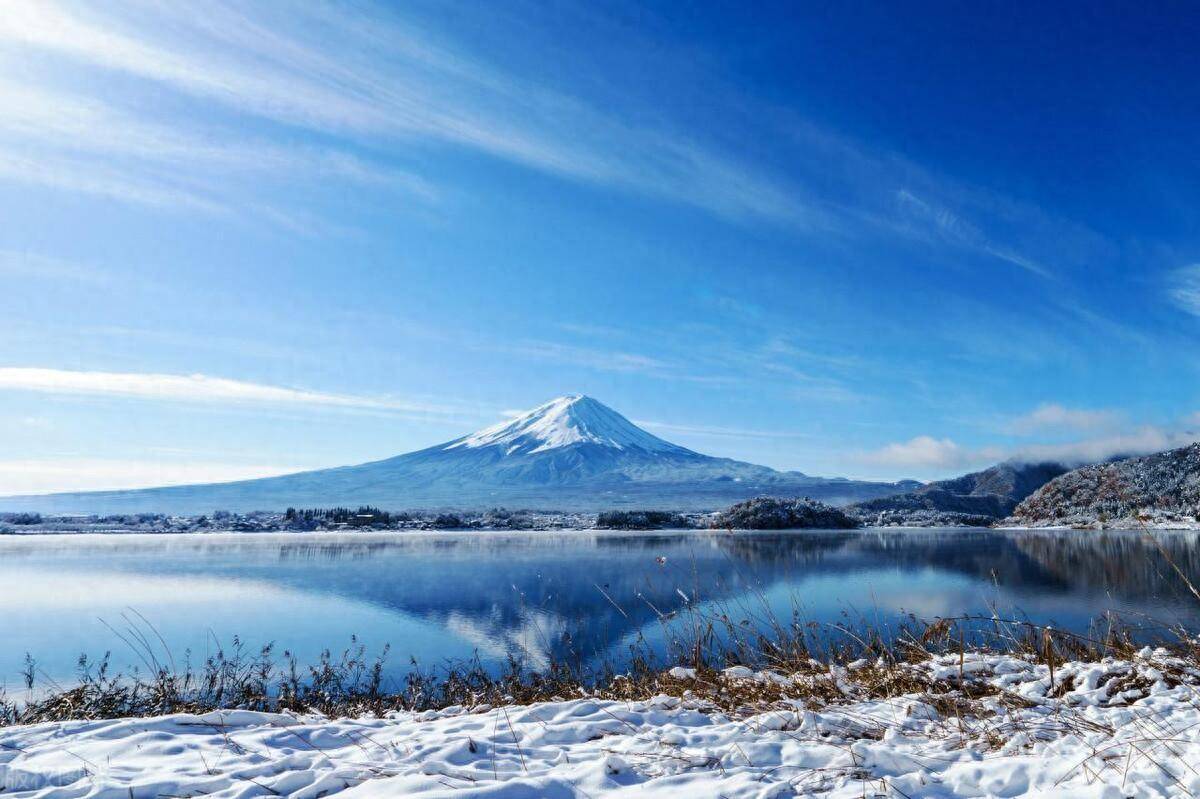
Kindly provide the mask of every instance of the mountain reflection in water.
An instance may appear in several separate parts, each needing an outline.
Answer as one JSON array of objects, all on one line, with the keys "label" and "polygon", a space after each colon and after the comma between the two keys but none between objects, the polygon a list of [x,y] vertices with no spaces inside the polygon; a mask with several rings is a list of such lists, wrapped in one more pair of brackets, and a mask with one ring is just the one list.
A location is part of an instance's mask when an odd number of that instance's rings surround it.
[{"label": "mountain reflection in water", "polygon": [[49,677],[67,679],[81,651],[95,657],[111,649],[116,665],[134,665],[137,660],[114,632],[141,613],[163,636],[175,657],[199,659],[238,635],[250,648],[272,641],[304,661],[315,659],[322,648],[342,649],[354,634],[371,649],[391,644],[393,675],[409,669],[409,655],[427,666],[477,653],[490,664],[516,653],[537,667],[554,657],[619,660],[636,635],[661,643],[660,613],[671,614],[691,603],[762,618],[765,602],[777,616],[827,624],[858,619],[888,627],[910,612],[923,619],[967,613],[1018,615],[1079,631],[1108,610],[1133,623],[1200,624],[1200,606],[1166,558],[1200,583],[1200,554],[1195,533],[1158,533],[1157,543],[1140,533],[1069,531],[1012,532],[966,529],[907,531],[808,531],[748,533],[542,533],[55,536],[0,538],[0,582],[6,592],[0,674],[11,691],[28,650]]}]

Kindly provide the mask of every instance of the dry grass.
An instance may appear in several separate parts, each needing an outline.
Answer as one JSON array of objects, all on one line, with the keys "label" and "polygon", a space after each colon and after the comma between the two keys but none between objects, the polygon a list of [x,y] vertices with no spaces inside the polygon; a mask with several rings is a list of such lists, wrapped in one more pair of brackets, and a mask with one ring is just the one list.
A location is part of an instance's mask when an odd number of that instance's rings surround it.
[{"label": "dry grass", "polygon": [[[514,658],[495,670],[477,660],[430,670],[413,669],[396,685],[387,680],[387,651],[372,656],[356,641],[338,655],[326,652],[311,666],[303,667],[288,653],[266,648],[250,651],[237,642],[198,665],[171,663],[164,644],[146,623],[122,633],[142,660],[141,671],[111,674],[107,659],[93,663],[81,658],[76,685],[38,687],[36,665],[29,662],[26,696],[0,699],[0,725],[153,715],[232,708],[350,717],[457,707],[507,716],[506,706],[586,697],[630,701],[673,697],[688,706],[723,714],[760,732],[768,729],[795,740],[838,746],[906,734],[906,718],[918,712],[926,740],[985,753],[1010,753],[1014,739],[1032,743],[1067,735],[1096,742],[1069,774],[1110,777],[1148,758],[1165,772],[1182,778],[1190,768],[1179,731],[1165,725],[1153,711],[1135,715],[1120,732],[1097,721],[1071,697],[1079,662],[1101,663],[1109,695],[1122,706],[1149,695],[1155,682],[1185,687],[1200,705],[1200,646],[1181,632],[1151,656],[1115,620],[1106,619],[1087,635],[1055,630],[1021,619],[968,616],[924,622],[911,618],[899,628],[882,629],[863,622],[829,627],[804,622],[798,615],[783,621],[768,613],[764,600],[748,625],[745,606],[686,611],[660,619],[668,647],[656,651],[644,638],[636,640],[619,671],[610,664],[591,670],[559,661],[535,672]],[[1027,697],[1000,686],[988,668],[978,669],[979,655],[1006,653],[1051,674],[1045,697]],[[864,787],[894,795],[867,769],[797,769],[787,777],[796,791],[815,791],[837,779],[862,780]],[[866,715],[859,702],[878,699],[890,711]],[[820,712],[820,724],[805,727],[805,710]],[[648,752],[644,758],[670,757],[672,753]]]},{"label": "dry grass", "polygon": [[[372,655],[356,640],[338,655],[326,650],[315,664],[302,665],[288,652],[278,653],[270,646],[250,651],[238,640],[199,663],[176,663],[156,631],[140,617],[120,634],[142,663],[138,670],[112,672],[109,655],[96,661],[80,657],[75,681],[65,688],[39,676],[35,661],[27,661],[25,695],[0,695],[0,725],[66,720],[144,716],[234,708],[271,711],[315,712],[331,717],[433,709],[521,704],[581,697],[639,700],[665,694],[702,702],[727,712],[753,712],[782,703],[800,701],[813,708],[860,699],[921,695],[945,714],[970,714],[972,702],[997,692],[983,680],[963,674],[956,680],[933,680],[921,665],[935,656],[1009,652],[1053,670],[1066,661],[1132,660],[1140,647],[1114,622],[1088,636],[1055,630],[1021,620],[966,616],[925,623],[911,617],[898,629],[880,630],[864,622],[830,627],[803,622],[798,615],[784,622],[765,610],[765,600],[757,615],[718,604],[715,611],[690,610],[660,619],[667,647],[655,649],[642,637],[633,643],[620,669],[610,662],[590,669],[577,657],[573,663],[554,661],[544,670],[530,670],[515,656],[496,669],[477,659],[423,670],[415,662],[400,683],[388,679],[387,651]],[[1200,652],[1182,635],[1170,643],[1173,651],[1200,669]],[[737,665],[787,678],[746,680],[726,672]],[[694,679],[670,676],[674,665],[694,670]]]}]

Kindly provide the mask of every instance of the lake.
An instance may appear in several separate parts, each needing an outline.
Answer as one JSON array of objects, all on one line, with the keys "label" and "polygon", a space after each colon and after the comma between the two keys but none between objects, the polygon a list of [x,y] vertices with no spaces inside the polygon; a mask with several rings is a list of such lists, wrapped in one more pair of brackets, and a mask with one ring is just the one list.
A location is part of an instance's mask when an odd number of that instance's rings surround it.
[{"label": "lake", "polygon": [[619,661],[638,635],[657,647],[665,634],[660,619],[692,604],[759,621],[768,608],[785,621],[796,615],[819,626],[861,620],[887,627],[909,612],[924,619],[968,613],[1018,615],[1066,629],[1086,630],[1090,622],[1109,610],[1152,636],[1162,622],[1200,630],[1200,605],[1166,559],[1200,583],[1200,534],[1157,533],[1157,544],[1142,533],[1125,532],[934,529],[844,531],[615,533],[611,532],[259,534],[0,536],[0,584],[2,588],[0,676],[9,691],[20,689],[25,652],[36,658],[40,681],[69,681],[81,652],[95,658],[110,650],[115,667],[138,665],[130,640],[143,634],[164,661],[190,651],[194,661],[239,637],[251,649],[271,641],[309,663],[325,648],[343,650],[354,635],[372,651],[391,644],[390,677],[410,669],[410,656],[427,668],[477,654],[490,665],[516,653],[536,667],[555,655]]}]

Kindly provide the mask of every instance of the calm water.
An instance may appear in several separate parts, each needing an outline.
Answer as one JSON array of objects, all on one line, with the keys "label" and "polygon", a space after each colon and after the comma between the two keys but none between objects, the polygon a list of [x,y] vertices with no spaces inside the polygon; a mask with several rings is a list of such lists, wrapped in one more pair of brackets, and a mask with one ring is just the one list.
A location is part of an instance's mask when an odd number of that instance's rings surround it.
[{"label": "calm water", "polygon": [[[997,609],[1080,631],[1104,611],[1116,611],[1133,624],[1151,619],[1200,629],[1200,602],[1191,597],[1155,545],[1137,533],[932,530],[768,533],[272,534],[0,537],[0,677],[10,690],[19,687],[24,652],[32,653],[43,673],[57,680],[70,679],[78,655],[112,653],[116,666],[136,665],[137,659],[122,638],[146,619],[178,659],[189,649],[197,659],[237,635],[252,648],[271,641],[311,662],[323,648],[344,649],[353,633],[372,649],[391,643],[393,676],[407,670],[410,655],[426,667],[478,653],[488,663],[517,652],[535,665],[568,652],[619,657],[639,632],[654,644],[662,640],[658,614],[679,610],[687,602],[726,607],[733,615],[761,616],[764,601],[783,619],[797,606],[806,620],[836,624],[849,616],[887,625],[907,611],[924,619]],[[1200,584],[1200,535],[1173,532],[1158,538],[1173,560]]]}]

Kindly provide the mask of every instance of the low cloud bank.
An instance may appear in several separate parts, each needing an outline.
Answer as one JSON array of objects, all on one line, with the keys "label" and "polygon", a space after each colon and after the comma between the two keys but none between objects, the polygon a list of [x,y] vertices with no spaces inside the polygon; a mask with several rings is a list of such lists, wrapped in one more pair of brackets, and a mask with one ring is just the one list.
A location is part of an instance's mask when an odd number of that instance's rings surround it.
[{"label": "low cloud bank", "polygon": [[[890,443],[876,450],[861,453],[858,460],[872,466],[898,470],[897,473],[950,474],[979,469],[1001,461],[1012,461],[1024,463],[1055,462],[1070,466],[1091,464],[1119,457],[1131,457],[1182,447],[1200,440],[1200,414],[1192,414],[1175,429],[1148,425],[1132,429],[1118,430],[1074,441],[973,447],[960,444],[952,439],[923,435],[901,442]],[[1074,411],[1054,405],[1045,405],[1009,425],[1009,429],[1034,429],[1041,423],[1049,430],[1114,428],[1118,417],[1107,411]]]}]

